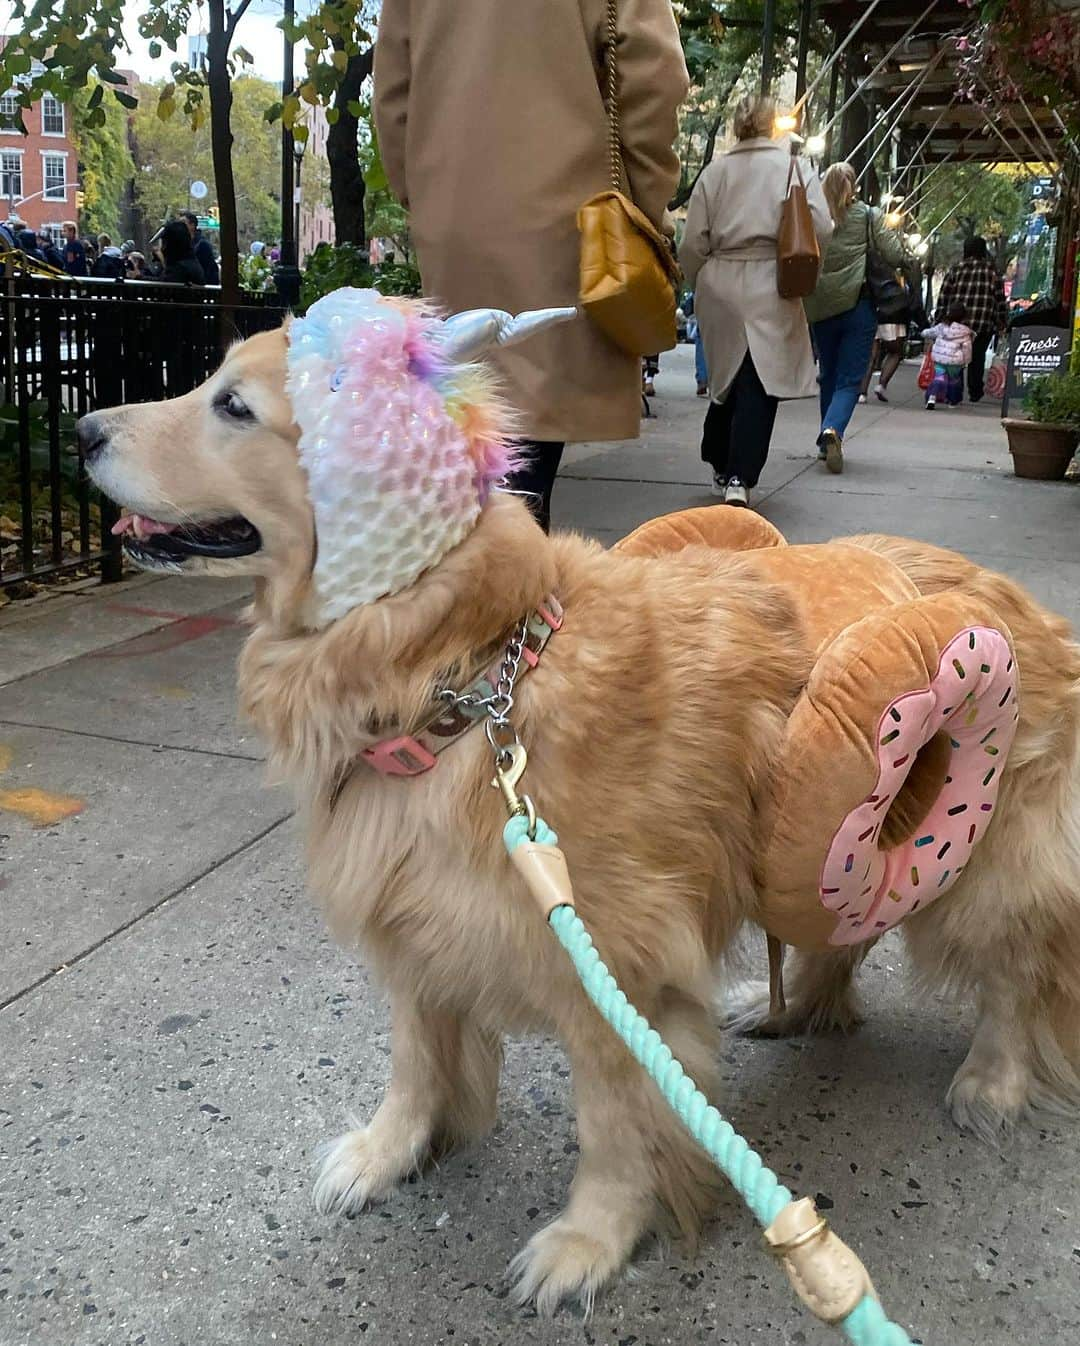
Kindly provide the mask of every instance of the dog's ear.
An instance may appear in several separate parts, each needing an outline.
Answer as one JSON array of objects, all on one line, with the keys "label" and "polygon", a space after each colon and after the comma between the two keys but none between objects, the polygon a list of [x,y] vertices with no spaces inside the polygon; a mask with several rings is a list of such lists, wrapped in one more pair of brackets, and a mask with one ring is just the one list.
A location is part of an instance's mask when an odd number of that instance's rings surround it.
[{"label": "dog's ear", "polygon": [[528,311],[515,317],[508,312],[492,309],[477,309],[450,316],[445,321],[439,334],[440,352],[450,363],[470,363],[491,345],[504,347],[516,344],[549,327],[569,321],[579,316],[576,308],[567,307]]}]

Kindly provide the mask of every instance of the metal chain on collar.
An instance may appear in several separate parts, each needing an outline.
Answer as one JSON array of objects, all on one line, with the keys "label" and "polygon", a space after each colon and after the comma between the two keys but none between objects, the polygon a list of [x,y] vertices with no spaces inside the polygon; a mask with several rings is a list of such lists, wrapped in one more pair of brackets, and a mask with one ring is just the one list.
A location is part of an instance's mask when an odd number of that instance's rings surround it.
[{"label": "metal chain on collar", "polygon": [[449,687],[437,688],[434,697],[452,707],[468,711],[483,709],[486,713],[485,734],[495,754],[496,767],[507,765],[514,746],[520,743],[519,735],[509,719],[514,703],[514,692],[527,636],[527,618],[523,618],[508,642],[499,670],[499,676],[491,696],[483,697],[474,691],[460,693]]}]

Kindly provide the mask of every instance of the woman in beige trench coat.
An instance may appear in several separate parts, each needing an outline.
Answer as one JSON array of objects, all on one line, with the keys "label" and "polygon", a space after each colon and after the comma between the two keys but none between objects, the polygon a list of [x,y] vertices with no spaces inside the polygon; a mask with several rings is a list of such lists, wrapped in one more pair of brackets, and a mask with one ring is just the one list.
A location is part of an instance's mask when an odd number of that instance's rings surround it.
[{"label": "woman in beige trench coat", "polygon": [[[816,393],[815,364],[802,301],[781,299],[777,289],[777,239],[791,160],[789,142],[771,140],[775,109],[772,99],[744,98],[734,112],[735,146],[704,169],[692,193],[680,255],[687,283],[695,289],[695,309],[703,339],[709,376],[710,401],[702,439],[702,460],[712,467],[714,491],[731,504],[745,505],[765,463],[779,400],[812,396]],[[819,179],[809,164],[799,161],[816,232],[822,252],[834,227]]]},{"label": "woman in beige trench coat", "polygon": [[[603,97],[606,0],[539,0],[526,4],[487,0],[383,0],[375,62],[375,115],[382,158],[393,190],[408,210],[425,292],[453,311],[482,307],[521,310],[576,304],[579,290],[579,239],[575,214],[585,200],[610,186],[607,125]],[[640,431],[640,365],[581,318],[496,357],[533,461],[513,484],[536,495],[538,515],[546,525],[551,490],[564,442],[633,439]],[[677,183],[679,164],[673,149],[678,109],[689,84],[671,0],[618,0],[619,113],[628,195],[658,226]]]}]

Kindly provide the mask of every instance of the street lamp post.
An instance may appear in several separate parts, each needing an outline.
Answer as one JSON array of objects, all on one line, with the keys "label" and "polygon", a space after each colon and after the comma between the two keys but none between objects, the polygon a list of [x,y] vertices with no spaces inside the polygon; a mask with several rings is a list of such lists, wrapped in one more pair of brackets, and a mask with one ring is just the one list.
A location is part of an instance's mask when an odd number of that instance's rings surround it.
[{"label": "street lamp post", "polygon": [[[282,119],[281,174],[281,230],[280,261],[274,273],[276,287],[283,303],[288,307],[293,307],[299,299],[300,274],[297,266],[294,197],[294,136]],[[292,25],[295,15],[295,0],[284,0],[284,22],[282,96],[287,99],[294,90]]]},{"label": "street lamp post", "polygon": [[295,182],[294,199],[295,203],[294,218],[294,234],[297,266],[301,259],[301,176],[302,164],[306,146],[306,141],[298,141],[294,139],[293,152],[295,163]]}]

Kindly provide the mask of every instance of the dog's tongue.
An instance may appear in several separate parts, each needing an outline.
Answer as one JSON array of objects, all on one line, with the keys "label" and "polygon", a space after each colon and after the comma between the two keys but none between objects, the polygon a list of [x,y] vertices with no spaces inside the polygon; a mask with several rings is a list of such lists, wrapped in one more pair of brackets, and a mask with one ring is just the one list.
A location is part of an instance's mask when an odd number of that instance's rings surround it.
[{"label": "dog's tongue", "polygon": [[135,513],[122,516],[113,526],[111,530],[112,534],[119,536],[131,533],[140,539],[156,534],[166,534],[174,532],[179,525],[161,522],[152,518]]}]

